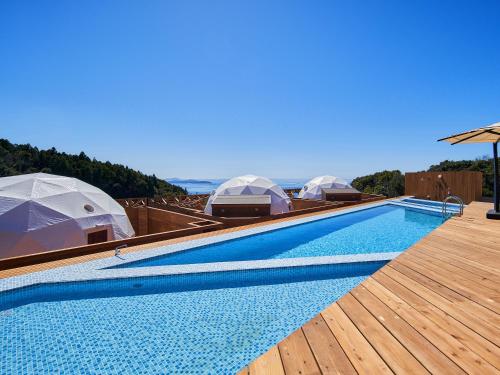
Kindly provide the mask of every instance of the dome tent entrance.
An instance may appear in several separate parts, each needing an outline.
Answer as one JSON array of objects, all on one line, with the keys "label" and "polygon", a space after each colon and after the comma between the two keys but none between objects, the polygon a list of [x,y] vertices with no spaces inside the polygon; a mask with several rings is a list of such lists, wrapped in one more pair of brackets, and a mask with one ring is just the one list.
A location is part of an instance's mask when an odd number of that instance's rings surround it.
[{"label": "dome tent entrance", "polygon": [[285,213],[290,211],[291,200],[281,187],[269,179],[264,177],[249,175],[245,175],[230,179],[219,186],[210,196],[206,205],[205,210],[206,214],[212,215],[212,203],[218,196],[259,196],[266,195],[270,197],[270,211],[271,215]]},{"label": "dome tent entrance", "polygon": [[350,185],[343,179],[338,177],[326,175],[314,178],[305,184],[299,193],[298,198],[305,199],[322,199],[323,189],[352,189],[351,185]]},{"label": "dome tent entrance", "polygon": [[105,240],[122,239],[134,236],[134,231],[124,209],[113,199],[103,191],[78,179],[41,173],[23,175],[0,178],[0,258],[23,255],[70,247],[86,245],[93,238],[103,239],[102,234],[105,229]]}]

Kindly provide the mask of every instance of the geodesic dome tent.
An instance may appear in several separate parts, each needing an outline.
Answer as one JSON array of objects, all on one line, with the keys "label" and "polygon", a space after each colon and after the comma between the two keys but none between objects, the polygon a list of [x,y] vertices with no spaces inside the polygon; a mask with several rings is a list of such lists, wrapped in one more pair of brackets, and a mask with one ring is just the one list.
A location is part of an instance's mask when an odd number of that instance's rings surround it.
[{"label": "geodesic dome tent", "polygon": [[314,178],[305,184],[299,193],[298,198],[307,199],[322,199],[322,189],[353,189],[344,179],[338,177],[326,175]]},{"label": "geodesic dome tent", "polygon": [[205,207],[205,213],[211,215],[212,213],[212,202],[219,196],[233,196],[266,195],[270,197],[271,203],[270,213],[272,215],[289,212],[291,205],[291,200],[281,187],[269,179],[264,177],[249,175],[245,175],[230,179],[222,184],[211,194]]},{"label": "geodesic dome tent", "polygon": [[37,173],[0,178],[0,258],[23,255],[76,246],[108,240],[122,239],[134,236],[134,231],[124,209],[112,198],[101,190],[78,179],[42,173]]}]

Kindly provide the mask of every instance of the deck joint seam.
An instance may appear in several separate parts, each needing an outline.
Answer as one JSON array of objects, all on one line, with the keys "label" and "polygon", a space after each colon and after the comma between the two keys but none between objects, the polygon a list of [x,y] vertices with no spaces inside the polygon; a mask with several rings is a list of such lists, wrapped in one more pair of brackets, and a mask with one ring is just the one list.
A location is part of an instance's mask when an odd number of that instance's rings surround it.
[{"label": "deck joint seam", "polygon": [[[487,337],[486,337],[469,326],[462,321],[451,315],[445,310],[434,303],[426,299],[422,296],[412,290],[405,285],[400,282],[387,273],[383,272],[383,275],[389,278],[403,288],[414,294],[419,298],[426,301],[430,305],[444,313],[448,317],[452,319],[462,326],[471,331],[478,336],[483,339],[487,341],[496,347],[500,348],[497,344],[493,342]],[[467,344],[459,340],[464,346],[466,346],[477,355],[481,357],[485,361],[495,367],[497,367],[483,357],[472,348]],[[427,319],[432,320],[424,315],[418,310],[400,296],[397,296]],[[375,282],[391,292],[392,291],[375,279]],[[432,291],[422,284],[417,281],[414,282],[418,283],[422,287]],[[401,273],[396,270],[394,271],[404,276],[407,276]],[[398,316],[397,312],[395,312]],[[405,319],[401,317],[403,320]],[[414,329],[414,327],[410,324]]]},{"label": "deck joint seam", "polygon": [[[397,374],[397,371],[391,367],[384,357],[381,355],[380,351],[375,348],[372,343],[368,338],[358,326],[351,318],[344,308],[343,308],[341,304],[337,303],[336,302],[337,305],[351,322],[357,330],[363,337],[367,343],[368,343],[381,359],[393,374]],[[349,291],[346,295],[351,294]],[[337,301],[337,302],[341,301],[342,298]]]},{"label": "deck joint seam", "polygon": [[319,363],[318,359],[314,353],[313,349],[310,344],[309,340],[303,328],[303,326],[301,326],[300,329],[305,339],[305,340],[314,360],[319,371],[322,373],[321,367]]},{"label": "deck joint seam", "polygon": [[318,314],[325,324],[329,332],[331,332],[334,339],[338,344],[344,355],[351,365],[357,374],[359,374],[351,360],[347,354],[346,350],[343,348],[341,344],[338,340],[334,333],[331,329],[329,325],[327,323],[324,317],[321,312]]},{"label": "deck joint seam", "polygon": [[[407,263],[402,263],[397,259],[394,260],[399,264],[402,264],[408,268],[409,268],[423,276],[439,284],[445,288],[461,296],[465,299],[469,301],[470,303],[474,303],[483,307],[487,309],[496,314],[498,314],[498,312],[483,304],[473,300],[459,291],[455,289],[452,289],[448,286],[443,285],[442,283],[436,280],[432,277],[431,276],[433,275],[425,275],[411,267],[408,266]],[[408,262],[413,263],[410,259],[410,261],[407,260]],[[451,299],[450,302],[454,302]]]},{"label": "deck joint seam", "polygon": [[[432,371],[417,357],[413,353],[404,343],[393,334],[391,330],[388,329],[385,325],[380,322],[372,311],[364,304],[360,298],[356,298],[356,296],[351,293],[356,300],[383,326],[385,330],[389,332],[395,340],[399,342],[401,346],[407,350],[415,359],[417,361],[432,374]],[[416,332],[420,336],[426,341],[440,352],[446,357],[448,358],[448,356],[440,350],[430,341],[424,336],[411,324],[402,317],[395,311],[391,307],[386,304],[375,295],[367,288],[365,288],[367,291],[369,293],[392,312],[396,315]],[[378,285],[379,283],[372,278],[369,278],[373,281],[377,282]],[[422,314],[419,312],[420,316]]]},{"label": "deck joint seam", "polygon": [[[447,289],[452,292],[456,293],[456,291],[455,291],[433,279],[425,275],[410,267],[406,264],[404,264],[398,261],[399,262],[394,262],[396,263],[403,266],[403,267],[407,268],[416,273],[417,273],[423,277],[427,278],[433,282],[440,285],[443,288]],[[421,283],[417,280],[409,275],[404,275],[406,276],[415,282],[420,284],[423,287],[439,295],[451,303],[455,302],[453,300],[447,297],[443,296],[439,293],[433,290],[427,286]],[[388,266],[395,271],[404,274],[395,268],[391,265],[392,262],[388,264]],[[385,274],[384,269],[380,271]]]},{"label": "deck joint seam", "polygon": [[[447,252],[439,248],[430,249],[427,245],[418,244],[420,245],[414,247],[418,249],[425,252],[426,255],[433,257],[436,256],[430,252],[433,251],[439,253],[442,257],[446,255],[451,258],[455,261],[461,263],[470,267],[478,268],[479,269],[484,268],[483,271],[494,275],[500,278],[500,271],[496,269],[492,268],[477,261],[449,252]],[[469,262],[474,264],[468,265]],[[474,273],[470,269],[469,272]],[[481,276],[478,271],[478,276]]]},{"label": "deck joint seam", "polygon": [[[401,315],[394,312],[398,316],[415,330],[428,342],[432,345],[446,357],[466,373],[469,371],[465,370],[462,365],[456,362],[453,358],[449,356],[440,349],[431,341],[426,337],[421,334],[416,328]],[[406,301],[400,296],[398,296],[406,305],[413,310],[414,310],[425,319],[422,321],[428,320],[437,325],[434,321],[424,315],[416,309],[410,304]],[[392,294],[396,294],[395,293],[382,284],[375,280],[374,281],[382,287],[387,290]],[[485,359],[475,352],[470,350],[475,354],[484,360]],[[449,334],[451,337],[465,346],[462,342],[454,338]],[[485,360],[489,364],[494,367],[494,366]],[[448,334],[444,329],[443,331]],[[383,301],[381,302],[386,304]]]},{"label": "deck joint seam", "polygon": [[[470,271],[470,269],[467,269],[451,263],[447,263],[441,259],[438,258],[429,254],[425,254],[417,252],[416,253],[411,255],[422,260],[431,262],[432,261],[426,258],[431,258],[440,264],[444,263],[445,264],[452,267],[459,269],[457,270],[462,270],[472,275],[476,278],[481,278],[482,281],[487,281],[494,282],[494,280],[489,279],[491,278],[481,276],[474,272]],[[497,293],[500,293],[496,290],[495,290],[490,287],[486,286],[488,288]],[[468,265],[463,265],[466,266]]]},{"label": "deck joint seam", "polygon": [[[452,315],[449,314],[438,306],[418,294],[389,275],[384,273],[385,276],[389,278],[410,293],[415,294],[419,298],[427,302],[427,303],[443,313],[458,324],[459,326],[464,327],[472,332],[479,337],[498,347],[496,344],[480,334],[470,327],[463,323]],[[405,321],[425,339],[445,356],[452,361],[466,372],[468,371],[461,366],[440,349],[431,341],[420,333],[413,325],[404,319],[402,315],[391,309],[392,307],[385,305],[403,320]],[[459,342],[484,361],[492,366],[496,368],[497,367],[485,358],[473,348],[470,344],[459,339],[450,334],[449,334],[453,339]],[[439,326],[438,322],[437,322],[423,314],[414,306],[400,296],[397,296],[411,308],[419,313],[423,318],[428,320]],[[390,293],[394,294],[396,293],[377,280],[372,280],[374,281],[383,288],[389,291]],[[382,300],[381,302],[385,304]],[[444,329],[443,331],[447,333]],[[376,297],[376,296],[372,293]]]},{"label": "deck joint seam", "polygon": [[[405,256],[405,261],[411,262],[415,263],[421,267],[427,267],[429,266],[425,261],[420,258],[408,260]],[[482,284],[480,284],[476,281],[474,281],[479,287],[487,289],[496,296],[498,295],[498,292]],[[462,285],[464,290],[469,290],[470,294],[475,294],[475,291],[466,285]],[[485,307],[498,314],[498,312],[492,309],[492,306],[485,305],[481,304]],[[447,273],[451,275],[456,275],[451,271],[443,269],[442,272]],[[450,280],[455,284],[461,284],[461,280],[454,280],[450,278]],[[453,289],[458,294],[464,294],[457,290]],[[431,269],[429,271],[434,273],[438,272]],[[458,276],[463,279],[467,279],[467,277]],[[467,299],[468,297],[464,295]],[[434,265],[432,266],[439,267]]]}]

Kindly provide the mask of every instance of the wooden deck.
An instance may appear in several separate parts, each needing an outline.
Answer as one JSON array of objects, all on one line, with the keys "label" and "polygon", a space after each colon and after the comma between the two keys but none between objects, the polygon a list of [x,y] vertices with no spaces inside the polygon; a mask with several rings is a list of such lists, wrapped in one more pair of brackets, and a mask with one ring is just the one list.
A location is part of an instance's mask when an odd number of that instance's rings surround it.
[{"label": "wooden deck", "polygon": [[500,373],[500,222],[485,219],[485,212],[490,208],[489,204],[474,202],[465,209],[464,217],[451,219],[380,270],[242,370],[240,374],[314,374],[397,373],[401,374],[426,373],[457,374],[463,373],[480,374]]}]

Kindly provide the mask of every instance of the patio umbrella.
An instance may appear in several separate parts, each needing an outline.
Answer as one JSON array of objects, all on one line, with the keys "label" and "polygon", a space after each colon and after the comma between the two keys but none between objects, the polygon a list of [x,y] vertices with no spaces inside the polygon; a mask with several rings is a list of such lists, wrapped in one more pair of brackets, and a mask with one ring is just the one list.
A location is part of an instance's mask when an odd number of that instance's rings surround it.
[{"label": "patio umbrella", "polygon": [[493,157],[494,179],[494,208],[487,213],[487,218],[500,220],[500,190],[498,155],[498,143],[500,140],[500,122],[488,126],[465,132],[437,140],[449,142],[452,145],[464,143],[493,143]]}]

